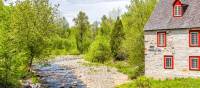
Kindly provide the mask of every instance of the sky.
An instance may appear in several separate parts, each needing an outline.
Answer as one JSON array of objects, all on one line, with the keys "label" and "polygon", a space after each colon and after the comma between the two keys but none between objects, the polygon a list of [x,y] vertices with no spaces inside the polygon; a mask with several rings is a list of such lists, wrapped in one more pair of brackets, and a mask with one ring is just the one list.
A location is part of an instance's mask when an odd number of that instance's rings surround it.
[{"label": "sky", "polygon": [[[60,12],[62,14],[60,15],[65,17],[69,23],[70,26],[72,26],[74,25],[73,18],[75,18],[80,10],[81,11],[82,11],[86,13],[86,14],[89,18],[90,23],[93,23],[95,21],[100,21],[102,16],[105,15],[107,15],[108,16],[110,12],[114,9],[116,10],[119,9],[121,13],[122,14],[127,11],[126,7],[130,2],[130,0],[50,0],[50,2],[52,5],[57,4],[59,3],[60,5],[58,9]],[[11,0],[13,1],[15,0]]]}]

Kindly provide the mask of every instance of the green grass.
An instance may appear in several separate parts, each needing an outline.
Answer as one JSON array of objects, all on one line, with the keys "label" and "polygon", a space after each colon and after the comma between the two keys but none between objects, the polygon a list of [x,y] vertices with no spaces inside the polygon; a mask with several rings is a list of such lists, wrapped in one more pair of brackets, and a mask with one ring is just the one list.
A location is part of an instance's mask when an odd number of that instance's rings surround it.
[{"label": "green grass", "polygon": [[40,81],[38,77],[34,76],[30,79],[32,80],[33,84],[40,83]]},{"label": "green grass", "polygon": [[132,81],[118,86],[115,88],[137,88],[135,84],[135,81]]},{"label": "green grass", "polygon": [[105,65],[117,68],[119,72],[120,72],[129,76],[130,79],[135,73],[135,71],[134,67],[129,64],[125,61],[117,61],[113,62],[112,61],[105,63]]},{"label": "green grass", "polygon": [[[200,79],[188,78],[176,78],[178,79],[170,80],[166,80],[160,81],[162,80],[156,80],[150,79],[151,88],[200,88]],[[137,87],[137,85],[136,80],[132,80],[134,81],[128,82],[128,83],[117,86],[116,88],[147,88],[145,87]]]}]

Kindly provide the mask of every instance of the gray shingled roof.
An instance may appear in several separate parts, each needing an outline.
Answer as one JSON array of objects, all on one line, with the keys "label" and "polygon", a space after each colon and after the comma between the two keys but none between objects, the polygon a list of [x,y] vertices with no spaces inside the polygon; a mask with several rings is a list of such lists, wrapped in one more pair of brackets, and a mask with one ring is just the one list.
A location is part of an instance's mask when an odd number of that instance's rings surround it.
[{"label": "gray shingled roof", "polygon": [[175,0],[160,0],[153,12],[147,23],[144,28],[144,30],[151,30],[168,29],[172,29],[189,28],[193,28],[200,27],[200,0],[187,0],[182,4],[188,5],[188,7],[183,15],[183,17],[173,17],[173,4]]}]

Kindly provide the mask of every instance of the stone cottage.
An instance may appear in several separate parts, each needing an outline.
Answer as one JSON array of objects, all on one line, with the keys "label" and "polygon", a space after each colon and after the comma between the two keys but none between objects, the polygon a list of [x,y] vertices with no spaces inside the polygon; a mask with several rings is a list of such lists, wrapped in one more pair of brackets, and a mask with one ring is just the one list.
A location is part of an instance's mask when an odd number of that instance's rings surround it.
[{"label": "stone cottage", "polygon": [[144,28],[145,44],[145,75],[149,77],[158,78],[165,78],[186,77],[200,77],[200,0],[160,0],[158,3]]}]

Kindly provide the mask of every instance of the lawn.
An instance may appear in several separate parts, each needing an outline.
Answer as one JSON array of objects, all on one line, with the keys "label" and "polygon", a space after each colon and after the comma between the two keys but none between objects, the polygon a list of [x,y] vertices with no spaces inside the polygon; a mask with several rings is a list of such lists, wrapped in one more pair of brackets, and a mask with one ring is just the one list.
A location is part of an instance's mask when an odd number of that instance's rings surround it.
[{"label": "lawn", "polygon": [[[128,83],[117,86],[116,88],[200,88],[200,79],[186,78],[179,78],[172,80],[155,80],[143,77],[142,76],[142,81],[140,77],[138,81],[138,79],[136,80],[134,80]],[[143,85],[148,85],[146,86]]]}]

